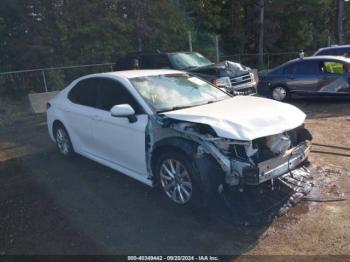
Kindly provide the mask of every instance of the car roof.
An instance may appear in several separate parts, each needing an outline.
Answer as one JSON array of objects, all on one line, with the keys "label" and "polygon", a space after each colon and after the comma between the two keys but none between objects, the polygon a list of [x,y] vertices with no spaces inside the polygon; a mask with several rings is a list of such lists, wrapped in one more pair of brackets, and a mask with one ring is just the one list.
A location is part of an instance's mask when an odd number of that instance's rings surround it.
[{"label": "car roof", "polygon": [[336,45],[334,46],[319,48],[317,52],[324,50],[337,49],[346,48],[350,48],[350,45]]},{"label": "car roof", "polygon": [[184,74],[185,72],[180,71],[176,70],[164,69],[158,69],[154,70],[133,70],[119,71],[104,73],[90,75],[93,76],[97,77],[100,76],[115,76],[129,79],[132,78],[139,77],[154,76],[158,75],[175,74]]},{"label": "car roof", "polygon": [[290,63],[298,61],[303,61],[303,60],[307,61],[324,60],[335,60],[350,63],[350,58],[348,58],[341,56],[309,56],[311,57],[297,58],[289,61],[286,63]]}]

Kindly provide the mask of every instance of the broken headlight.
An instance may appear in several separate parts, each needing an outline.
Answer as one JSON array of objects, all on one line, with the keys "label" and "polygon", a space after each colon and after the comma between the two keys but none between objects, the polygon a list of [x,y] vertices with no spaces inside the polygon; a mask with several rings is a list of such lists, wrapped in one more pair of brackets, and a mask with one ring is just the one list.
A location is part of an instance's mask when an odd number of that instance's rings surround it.
[{"label": "broken headlight", "polygon": [[230,89],[232,87],[230,78],[228,77],[221,77],[219,78],[214,80],[213,82],[215,86],[220,87],[224,87],[228,89]]},{"label": "broken headlight", "polygon": [[217,139],[219,140],[214,140],[213,142],[216,146],[222,153],[226,154],[226,155],[230,153],[230,148],[231,144],[230,141],[229,141],[225,139]]},{"label": "broken headlight", "polygon": [[223,154],[228,155],[232,157],[236,157],[240,159],[246,160],[248,156],[249,157],[253,156],[257,151],[257,149],[253,148],[253,147],[252,143],[248,142],[236,141],[224,139],[213,140],[214,143],[217,147]]}]

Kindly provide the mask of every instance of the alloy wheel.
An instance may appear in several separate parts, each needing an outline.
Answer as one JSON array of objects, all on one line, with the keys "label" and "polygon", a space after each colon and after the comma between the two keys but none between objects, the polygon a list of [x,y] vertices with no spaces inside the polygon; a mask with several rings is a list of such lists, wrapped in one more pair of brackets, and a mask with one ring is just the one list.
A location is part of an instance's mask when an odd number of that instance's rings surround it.
[{"label": "alloy wheel", "polygon": [[56,136],[56,140],[59,151],[64,155],[68,155],[70,151],[70,144],[69,140],[68,135],[64,129],[60,127],[60,128],[57,129]]},{"label": "alloy wheel", "polygon": [[161,184],[166,194],[170,199],[176,203],[181,204],[185,204],[191,199],[192,195],[192,183],[191,178],[186,168],[180,161],[173,159],[167,159],[162,163],[160,170],[160,178]]},{"label": "alloy wheel", "polygon": [[278,101],[282,101],[286,99],[287,95],[287,90],[285,88],[281,87],[277,87],[273,89],[272,94],[273,99],[277,100]]}]

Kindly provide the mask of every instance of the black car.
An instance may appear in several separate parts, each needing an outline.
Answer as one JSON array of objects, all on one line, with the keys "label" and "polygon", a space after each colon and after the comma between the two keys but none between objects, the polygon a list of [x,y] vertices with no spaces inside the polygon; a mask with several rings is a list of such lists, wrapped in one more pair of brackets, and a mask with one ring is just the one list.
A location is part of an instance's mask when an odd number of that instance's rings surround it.
[{"label": "black car", "polygon": [[350,45],[340,45],[338,46],[334,46],[321,48],[313,54],[315,55],[313,56],[330,56],[328,55],[335,56],[340,56],[349,57],[350,55]]},{"label": "black car", "polygon": [[254,75],[251,71],[251,69],[238,63],[227,61],[215,64],[199,53],[195,52],[138,52],[134,53],[130,53],[123,57],[119,58],[115,65],[114,69],[117,71],[121,70],[140,69],[174,69],[188,72],[212,83],[218,87],[225,88],[229,93],[248,95],[256,93],[256,83]]},{"label": "black car", "polygon": [[317,56],[313,57],[301,58],[292,60],[272,70],[259,73],[258,94],[265,96],[271,97],[276,100],[281,101],[287,100],[293,95],[300,95],[304,96],[308,95],[321,96],[339,96],[350,95],[350,84],[349,86],[350,75],[349,71],[350,65],[350,60],[344,57],[328,56]]}]

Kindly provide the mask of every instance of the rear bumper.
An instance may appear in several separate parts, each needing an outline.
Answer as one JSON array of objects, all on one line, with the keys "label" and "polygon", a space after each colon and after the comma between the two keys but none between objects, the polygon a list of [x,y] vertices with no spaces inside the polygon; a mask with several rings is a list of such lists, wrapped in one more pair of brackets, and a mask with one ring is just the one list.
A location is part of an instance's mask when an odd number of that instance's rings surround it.
[{"label": "rear bumper", "polygon": [[311,148],[311,142],[305,142],[289,150],[282,156],[267,160],[258,164],[257,168],[251,169],[247,169],[244,171],[243,178],[244,184],[253,185],[257,185],[278,177],[298,167],[308,156],[310,152]]}]

